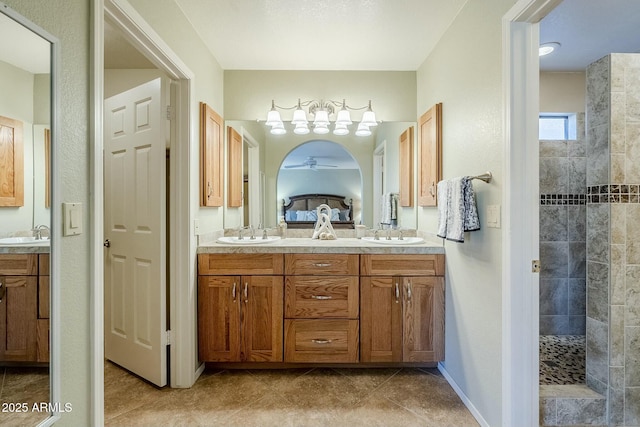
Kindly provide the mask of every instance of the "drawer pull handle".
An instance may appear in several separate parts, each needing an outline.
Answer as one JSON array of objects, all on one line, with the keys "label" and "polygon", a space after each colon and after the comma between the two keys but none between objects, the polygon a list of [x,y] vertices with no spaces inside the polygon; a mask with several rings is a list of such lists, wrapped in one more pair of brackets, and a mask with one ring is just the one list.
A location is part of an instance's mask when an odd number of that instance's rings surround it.
[{"label": "drawer pull handle", "polygon": [[232,291],[232,295],[233,301],[236,301],[237,293],[236,289],[237,285],[234,281]]},{"label": "drawer pull handle", "polygon": [[328,339],[312,339],[311,341],[316,344],[328,344],[332,343],[332,340]]},{"label": "drawer pull handle", "polygon": [[396,282],[395,285],[395,303],[399,303],[399,301],[400,295],[398,282]]},{"label": "drawer pull handle", "polygon": [[407,285],[407,301],[410,302],[412,298],[412,287],[411,282],[408,282]]},{"label": "drawer pull handle", "polygon": [[313,265],[316,267],[329,267],[333,264],[329,263],[314,263]]},{"label": "drawer pull handle", "polygon": [[312,299],[321,300],[328,300],[332,299],[332,296],[328,295],[312,295],[311,297]]},{"label": "drawer pull handle", "polygon": [[244,302],[247,303],[248,301],[248,282],[245,282],[244,289]]}]

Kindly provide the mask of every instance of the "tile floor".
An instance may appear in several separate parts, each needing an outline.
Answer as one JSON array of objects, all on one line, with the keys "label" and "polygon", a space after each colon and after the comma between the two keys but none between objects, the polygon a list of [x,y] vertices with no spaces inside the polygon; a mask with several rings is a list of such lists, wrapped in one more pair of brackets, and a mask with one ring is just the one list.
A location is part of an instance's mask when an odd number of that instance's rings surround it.
[{"label": "tile floor", "polygon": [[[33,367],[28,368],[24,367],[6,368],[2,367],[0,370],[0,403],[2,406],[0,409],[0,426],[9,426],[13,427],[22,426],[34,426],[48,417],[48,413],[42,413],[32,410],[34,403],[49,402],[49,382],[48,367]],[[22,410],[24,403],[28,409],[25,413],[24,411],[16,412],[16,406],[10,404],[19,404],[18,407]]]},{"label": "tile floor", "polygon": [[542,335],[539,337],[540,349],[540,385],[552,385],[585,384],[585,336],[567,335]]},{"label": "tile floor", "polygon": [[130,374],[108,361],[105,366],[105,426],[208,426],[243,427],[292,426],[347,427],[370,426],[474,427],[479,425],[437,369],[330,369],[326,368],[274,370],[207,370],[191,389],[159,389]]}]

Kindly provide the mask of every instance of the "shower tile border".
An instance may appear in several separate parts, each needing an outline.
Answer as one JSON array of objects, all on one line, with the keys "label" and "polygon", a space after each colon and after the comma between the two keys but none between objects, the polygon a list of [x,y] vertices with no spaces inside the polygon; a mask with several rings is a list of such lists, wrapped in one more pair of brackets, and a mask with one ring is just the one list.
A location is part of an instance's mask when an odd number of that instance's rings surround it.
[{"label": "shower tile border", "polygon": [[640,203],[640,184],[607,184],[603,185],[593,185],[587,187],[587,204],[612,204],[616,203],[625,204],[635,204]]},{"label": "shower tile border", "polygon": [[540,195],[540,205],[543,206],[571,205],[586,205],[587,195],[585,194],[577,194],[545,193]]}]

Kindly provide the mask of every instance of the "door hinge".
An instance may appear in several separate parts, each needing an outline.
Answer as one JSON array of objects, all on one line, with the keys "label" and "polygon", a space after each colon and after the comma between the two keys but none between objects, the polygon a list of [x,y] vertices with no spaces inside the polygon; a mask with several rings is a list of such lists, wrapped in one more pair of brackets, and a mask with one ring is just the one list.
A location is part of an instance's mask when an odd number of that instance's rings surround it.
[{"label": "door hinge", "polygon": [[541,264],[540,260],[532,260],[532,272],[535,273],[540,273],[541,269]]},{"label": "door hinge", "polygon": [[166,344],[167,346],[172,345],[173,341],[172,336],[172,332],[171,330],[167,330],[166,333]]},{"label": "door hinge", "polygon": [[172,120],[173,118],[173,110],[171,106],[169,105],[167,105],[166,108],[166,119],[168,120]]}]

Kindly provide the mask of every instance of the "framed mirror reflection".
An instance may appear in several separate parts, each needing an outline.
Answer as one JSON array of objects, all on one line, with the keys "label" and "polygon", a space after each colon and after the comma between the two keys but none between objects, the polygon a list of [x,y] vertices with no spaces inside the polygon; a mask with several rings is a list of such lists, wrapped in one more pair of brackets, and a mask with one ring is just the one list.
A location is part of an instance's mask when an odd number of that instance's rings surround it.
[{"label": "framed mirror reflection", "polygon": [[52,347],[56,340],[51,332],[56,315],[53,300],[57,300],[52,265],[52,198],[55,194],[52,189],[56,130],[54,101],[56,90],[54,83],[57,39],[0,2],[0,371],[3,381],[0,391],[0,400],[3,404],[2,425],[51,425],[55,419],[55,368]]}]

